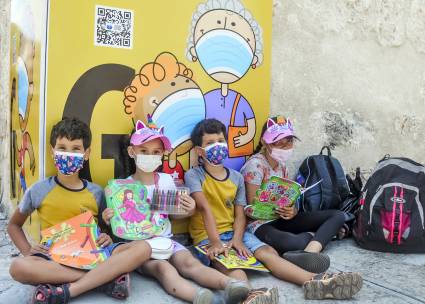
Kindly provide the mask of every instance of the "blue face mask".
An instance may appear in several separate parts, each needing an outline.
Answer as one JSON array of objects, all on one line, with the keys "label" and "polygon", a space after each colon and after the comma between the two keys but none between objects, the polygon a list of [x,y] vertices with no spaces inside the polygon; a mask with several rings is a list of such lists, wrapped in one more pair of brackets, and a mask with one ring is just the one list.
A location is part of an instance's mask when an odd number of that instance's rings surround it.
[{"label": "blue face mask", "polygon": [[17,86],[18,92],[17,91],[18,97],[18,102],[19,114],[24,118],[26,117],[25,116],[27,105],[29,90],[29,80],[26,67],[21,57],[17,57],[17,65],[18,79],[17,83],[18,87]]},{"label": "blue face mask", "polygon": [[224,161],[228,156],[229,151],[226,143],[213,143],[213,144],[207,146],[207,147],[203,148],[205,152],[205,156],[207,160],[210,164],[214,166],[218,166],[222,165]]},{"label": "blue face mask", "polygon": [[164,126],[164,134],[171,142],[173,148],[176,148],[177,146],[190,139],[190,135],[194,127],[197,123],[205,118],[205,103],[202,92],[198,89],[185,89],[174,93],[163,100],[153,113],[152,118],[158,126]]},{"label": "blue face mask", "polygon": [[202,66],[209,75],[219,72],[224,72],[233,74],[239,79],[246,73],[252,63],[254,55],[250,46],[244,38],[238,34],[230,30],[216,29],[208,32],[198,40],[195,46],[196,53]]}]

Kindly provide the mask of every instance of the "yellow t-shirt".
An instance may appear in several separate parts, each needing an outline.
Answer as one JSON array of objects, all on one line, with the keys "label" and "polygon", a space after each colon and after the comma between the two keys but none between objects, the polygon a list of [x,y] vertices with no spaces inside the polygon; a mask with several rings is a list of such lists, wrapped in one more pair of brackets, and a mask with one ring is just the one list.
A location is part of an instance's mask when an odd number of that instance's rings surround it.
[{"label": "yellow t-shirt", "polygon": [[[234,205],[240,205],[245,206],[246,202],[245,189],[242,175],[238,172],[232,169],[227,169],[227,177],[223,180],[217,180],[206,172],[204,168],[200,166],[189,170],[185,175],[185,183],[190,189],[190,193],[199,192],[203,192],[208,202],[216,221],[217,229],[219,234],[229,231],[233,231],[234,216]],[[202,216],[200,212],[196,211],[194,215],[190,218],[189,231],[195,245],[208,237]]]},{"label": "yellow t-shirt", "polygon": [[26,191],[22,200],[19,205],[19,211],[23,214],[30,214],[37,209],[41,225],[41,230],[48,228],[87,211],[91,212],[96,220],[100,209],[105,207],[105,201],[103,189],[99,186],[90,182],[83,180],[84,188],[77,190],[69,189],[59,183],[56,177],[49,177],[48,179],[35,183]]}]

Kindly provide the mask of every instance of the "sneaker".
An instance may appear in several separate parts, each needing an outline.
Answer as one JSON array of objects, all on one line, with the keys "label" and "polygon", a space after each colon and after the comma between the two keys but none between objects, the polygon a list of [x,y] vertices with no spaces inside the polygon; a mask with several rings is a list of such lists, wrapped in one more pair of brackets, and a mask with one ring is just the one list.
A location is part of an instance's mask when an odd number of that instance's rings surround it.
[{"label": "sneaker", "polygon": [[195,298],[193,302],[195,304],[211,304],[213,303],[214,295],[212,291],[208,289],[204,288],[199,288],[195,296]]},{"label": "sneaker", "polygon": [[308,252],[301,250],[295,251],[289,251],[283,254],[281,257],[288,261],[309,272],[314,273],[323,273],[329,268],[330,264],[330,259],[328,255],[321,253],[314,253]]},{"label": "sneaker", "polygon": [[248,282],[243,281],[231,280],[227,285],[224,291],[225,302],[229,304],[234,304],[239,303],[246,298],[248,294],[252,288],[250,286]]},{"label": "sneaker", "polygon": [[242,303],[243,304],[277,304],[279,303],[279,299],[278,288],[274,287],[270,289],[266,288],[254,289],[250,291],[247,297]]},{"label": "sneaker", "polygon": [[96,288],[96,290],[100,291],[111,297],[118,299],[125,299],[129,296],[130,290],[130,277],[129,273],[126,273],[121,275],[115,279],[111,281]]},{"label": "sneaker", "polygon": [[341,272],[334,274],[328,273],[324,273],[316,275],[309,281],[305,282],[303,285],[304,294],[306,299],[314,300],[327,299],[349,299],[354,295],[362,288],[363,280],[359,273],[345,272]]}]

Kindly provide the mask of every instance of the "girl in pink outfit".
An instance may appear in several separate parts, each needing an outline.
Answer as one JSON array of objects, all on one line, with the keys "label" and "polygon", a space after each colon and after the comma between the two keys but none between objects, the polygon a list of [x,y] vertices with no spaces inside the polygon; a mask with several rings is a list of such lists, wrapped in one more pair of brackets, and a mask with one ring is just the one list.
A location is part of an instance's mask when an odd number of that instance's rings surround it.
[{"label": "girl in pink outfit", "polygon": [[125,189],[124,195],[123,204],[118,207],[119,209],[121,208],[125,208],[126,210],[122,213],[120,215],[126,222],[127,224],[132,223],[139,223],[144,220],[145,220],[146,216],[138,211],[136,207],[136,203],[133,199],[133,194],[132,190],[127,189],[126,191]]}]

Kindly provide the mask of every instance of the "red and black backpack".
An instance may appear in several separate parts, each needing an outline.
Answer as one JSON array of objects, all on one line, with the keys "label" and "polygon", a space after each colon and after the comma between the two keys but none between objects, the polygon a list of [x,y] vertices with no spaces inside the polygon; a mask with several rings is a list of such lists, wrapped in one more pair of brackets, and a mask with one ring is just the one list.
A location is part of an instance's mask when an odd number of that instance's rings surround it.
[{"label": "red and black backpack", "polygon": [[360,206],[356,218],[353,234],[359,246],[366,249],[385,252],[404,253],[425,253],[425,234],[424,219],[425,197],[425,166],[406,158],[392,158],[387,156],[380,161],[363,188],[359,202]]}]

